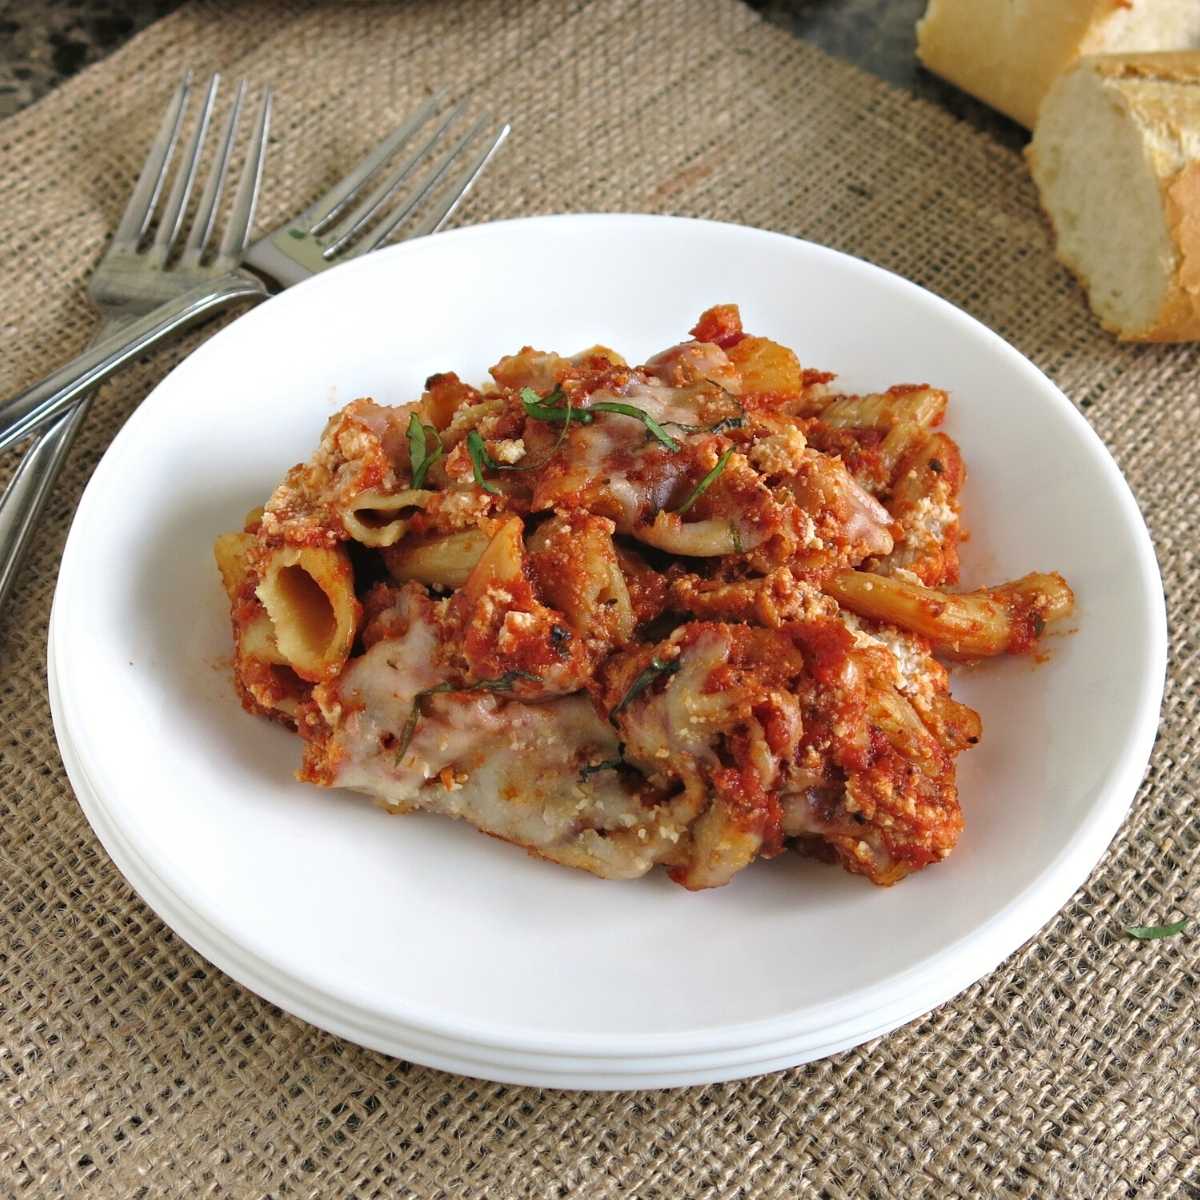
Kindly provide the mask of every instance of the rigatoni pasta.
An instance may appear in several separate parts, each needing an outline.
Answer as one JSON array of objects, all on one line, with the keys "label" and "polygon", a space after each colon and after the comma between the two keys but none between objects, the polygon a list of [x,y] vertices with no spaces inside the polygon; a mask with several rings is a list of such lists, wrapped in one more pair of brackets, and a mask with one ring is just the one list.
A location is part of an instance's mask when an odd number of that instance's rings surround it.
[{"label": "rigatoni pasta", "polygon": [[274,628],[275,644],[286,663],[303,679],[311,683],[322,682],[335,676],[343,667],[351,649],[361,608],[355,595],[353,574],[347,553],[342,547],[310,546],[278,546],[261,557],[259,582],[254,590]]},{"label": "rigatoni pasta", "polygon": [[940,428],[949,397],[928,384],[903,384],[869,396],[839,393],[830,374],[803,366],[790,348],[744,332],[736,306],[720,305],[703,314],[690,339],[634,366],[602,346],[571,357],[527,347],[500,360],[480,389],[446,371],[430,377],[420,398],[393,408],[358,399],[330,419],[314,457],[292,468],[264,507],[214,547],[233,617],[236,679],[245,707],[295,727],[306,743],[302,780],[365,791],[391,812],[434,811],[457,817],[549,860],[611,878],[633,878],[661,863],[686,888],[719,886],[752,861],[793,848],[887,885],[950,854],[962,828],[954,760],[982,737],[980,716],[950,696],[947,660],[1026,652],[1073,607],[1071,588],[1053,572],[959,592],[959,495],[966,475],[956,443]]},{"label": "rigatoni pasta", "polygon": [[465,584],[491,539],[483,529],[473,529],[422,538],[408,537],[400,545],[392,546],[383,557],[389,574],[398,582],[415,581],[443,589],[458,588]]},{"label": "rigatoni pasta", "polygon": [[433,497],[431,492],[418,489],[408,489],[389,494],[371,488],[355,496],[341,511],[342,525],[349,537],[362,545],[375,548],[385,548],[393,545],[403,537],[413,516]]},{"label": "rigatoni pasta", "polygon": [[1042,633],[1048,622],[1069,614],[1074,599],[1061,575],[1031,574],[1013,582],[971,593],[952,593],[931,589],[902,577],[843,570],[832,573],[825,588],[848,611],[922,635],[938,653],[957,659],[973,659],[1028,650]]}]

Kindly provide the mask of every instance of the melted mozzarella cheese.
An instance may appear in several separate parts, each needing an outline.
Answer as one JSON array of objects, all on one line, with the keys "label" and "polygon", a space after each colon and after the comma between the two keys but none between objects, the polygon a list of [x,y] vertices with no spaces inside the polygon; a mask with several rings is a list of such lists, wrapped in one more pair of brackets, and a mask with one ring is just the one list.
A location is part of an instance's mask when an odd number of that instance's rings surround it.
[{"label": "melted mozzarella cheese", "polygon": [[[641,419],[618,413],[600,412],[589,425],[573,425],[571,433],[571,469],[549,489],[538,489],[534,509],[552,508],[558,500],[586,490],[607,497],[615,507],[612,516],[620,532],[630,532],[647,513],[656,513],[667,505],[685,464],[668,462],[655,475],[654,482],[631,477],[631,468],[626,465],[648,447],[646,426]],[[605,402],[628,404],[638,408],[661,425],[667,426],[669,435],[680,438],[687,434],[676,426],[697,424],[699,419],[693,394],[673,387],[659,380],[634,377],[618,390],[597,390],[588,397],[588,406]]]},{"label": "melted mozzarella cheese", "polygon": [[730,650],[728,637],[715,631],[707,631],[679,653],[677,670],[662,689],[641,702],[634,719],[625,723],[627,757],[649,775],[659,773],[667,762],[676,773],[695,775],[701,767],[717,765],[713,742],[730,721],[731,693],[706,693],[705,686],[711,672],[727,660]]},{"label": "melted mozzarella cheese", "polygon": [[411,596],[404,597],[409,624],[403,636],[381,640],[349,665],[338,682],[314,693],[331,730],[324,756],[335,765],[331,783],[369,794],[392,812],[428,811],[465,819],[480,829],[525,846],[543,856],[613,878],[637,877],[671,854],[685,827],[669,807],[645,807],[615,769],[580,776],[582,766],[618,758],[618,737],[583,695],[530,703],[492,693],[471,691],[426,694],[410,743],[401,754],[398,746],[419,694],[441,683],[443,673],[433,665],[437,634],[431,620]]}]

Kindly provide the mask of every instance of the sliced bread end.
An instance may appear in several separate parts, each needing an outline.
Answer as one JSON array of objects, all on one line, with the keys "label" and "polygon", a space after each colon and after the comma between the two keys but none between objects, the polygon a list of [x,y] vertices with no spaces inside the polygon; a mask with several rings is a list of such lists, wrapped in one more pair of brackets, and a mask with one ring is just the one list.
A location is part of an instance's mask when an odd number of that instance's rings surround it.
[{"label": "sliced bread end", "polygon": [[1082,60],[1060,77],[1044,101],[1033,140],[1026,152],[1042,205],[1054,227],[1059,259],[1078,276],[1102,325],[1123,339],[1151,341],[1200,341],[1200,55],[1099,56]]}]

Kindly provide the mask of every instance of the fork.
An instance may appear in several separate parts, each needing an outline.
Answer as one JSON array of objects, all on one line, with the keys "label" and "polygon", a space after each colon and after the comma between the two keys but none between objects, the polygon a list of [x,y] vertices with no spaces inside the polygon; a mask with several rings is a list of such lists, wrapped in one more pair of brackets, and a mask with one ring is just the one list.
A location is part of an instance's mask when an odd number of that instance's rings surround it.
[{"label": "fork", "polygon": [[[413,188],[399,211],[385,216],[381,227],[366,229],[437,144],[464,107],[456,104],[413,154],[350,211],[346,211],[377,173],[436,114],[445,95],[439,92],[428,100],[319,201],[255,242],[243,258],[243,268],[209,281],[137,319],[116,334],[109,335],[41,383],[0,405],[0,451],[7,448],[69,408],[75,398],[162,338],[235,299],[273,294],[337,263],[354,258],[398,237],[401,225],[442,182],[466,148],[490,122],[481,117]],[[403,240],[439,231],[510,132],[510,125],[503,123],[450,189],[446,203],[441,196],[431,216],[403,235]]]},{"label": "fork", "polygon": [[[182,128],[192,86],[190,71],[171,98],[113,239],[88,282],[87,293],[103,319],[94,343],[168,300],[201,284],[227,275],[244,253],[262,178],[271,103],[270,89],[264,90],[257,119],[247,150],[231,214],[219,247],[212,259],[206,257],[223,191],[246,92],[245,80],[239,84],[218,143],[208,176],[178,262],[169,261],[178,242],[204,150],[220,84],[220,75],[212,74],[194,128],[152,238],[147,236],[166,182]],[[91,396],[85,393],[34,440],[0,499],[0,610],[4,606],[36,524],[88,411]]]},{"label": "fork", "polygon": [[[318,201],[252,244],[243,257],[243,266],[200,284],[108,335],[42,383],[0,406],[0,450],[67,412],[81,395],[162,339],[235,300],[272,295],[331,266],[369,252],[389,242],[434,234],[444,226],[512,130],[507,121],[494,128],[490,119],[482,116],[445,151],[443,137],[464,109],[460,102],[438,119],[430,136],[422,132],[441,108],[445,95],[440,91],[429,98]],[[16,571],[5,563],[8,546],[0,543],[0,582]],[[382,170],[415,139],[418,144],[389,174]],[[428,200],[432,208],[409,228],[406,224]],[[465,152],[487,130],[481,148],[469,155]],[[0,510],[0,532],[5,524]]]}]

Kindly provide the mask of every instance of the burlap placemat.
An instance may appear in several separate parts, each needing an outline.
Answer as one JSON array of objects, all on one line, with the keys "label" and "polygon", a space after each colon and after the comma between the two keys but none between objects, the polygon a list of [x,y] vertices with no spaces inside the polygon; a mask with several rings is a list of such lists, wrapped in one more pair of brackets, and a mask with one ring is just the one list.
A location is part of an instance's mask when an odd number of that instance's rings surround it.
[{"label": "burlap placemat", "polygon": [[463,222],[556,210],[661,210],[751,223],[821,241],[898,271],[960,304],[1033,357],[1085,411],[1134,485],[1156,540],[1170,601],[1174,651],[1158,748],[1129,820],[1086,886],[1033,942],[960,998],[902,1031],[824,1062],[747,1082],[657,1093],[572,1094],[490,1085],[396,1062],[313,1030],[246,992],[190,952],[134,896],[89,832],[59,765],[44,693],[45,628],[61,546],[83,481],[127,411],[197,340],[162,351],[106,388],[54,504],[0,637],[0,1188],[4,1194],[494,1197],[1198,1196],[1197,936],[1136,945],[1122,927],[1195,911],[1200,846],[1191,807],[1196,749],[1198,349],[1119,346],[1098,331],[1065,273],[1054,264],[1021,161],[945,116],[766,26],[733,0],[303,5],[195,3],[149,29],[124,50],[0,127],[0,248],[5,394],[41,375],[83,345],[94,323],[81,286],[116,218],[165,96],[186,66],[244,74],[279,91],[263,219],[272,222],[345,168],[432,83],[493,101],[519,131],[461,215]]}]

